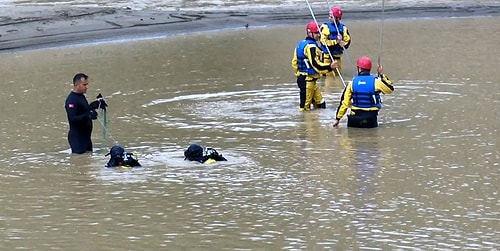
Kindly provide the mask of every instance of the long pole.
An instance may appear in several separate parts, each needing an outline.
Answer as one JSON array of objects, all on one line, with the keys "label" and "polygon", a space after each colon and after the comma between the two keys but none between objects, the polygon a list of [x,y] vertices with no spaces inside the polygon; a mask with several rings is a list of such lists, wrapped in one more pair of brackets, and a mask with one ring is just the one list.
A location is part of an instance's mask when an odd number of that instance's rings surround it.
[{"label": "long pole", "polygon": [[[319,32],[320,28],[317,21],[311,6],[308,0],[306,0],[306,2],[307,4],[313,19],[316,24]],[[337,67],[336,70],[341,80],[341,81],[345,88],[346,86],[346,85],[342,76],[339,69]],[[330,51],[327,46],[325,46],[330,57],[333,61],[333,57]]]},{"label": "long pole", "polygon": [[[355,75],[355,71],[350,60],[348,53],[345,47],[343,46],[341,46],[343,50],[343,51],[346,56],[349,66],[349,67],[351,70],[353,78]],[[336,20],[334,20],[334,24],[338,34],[339,31],[338,26]],[[326,0],[329,11],[331,8],[331,6],[329,0]],[[343,41],[343,34],[341,34],[342,38]]]},{"label": "long pole", "polygon": [[382,0],[382,14],[381,21],[380,38],[379,54],[378,57],[378,65],[382,64],[381,63],[382,46],[383,44],[383,34],[384,20],[385,0]]}]

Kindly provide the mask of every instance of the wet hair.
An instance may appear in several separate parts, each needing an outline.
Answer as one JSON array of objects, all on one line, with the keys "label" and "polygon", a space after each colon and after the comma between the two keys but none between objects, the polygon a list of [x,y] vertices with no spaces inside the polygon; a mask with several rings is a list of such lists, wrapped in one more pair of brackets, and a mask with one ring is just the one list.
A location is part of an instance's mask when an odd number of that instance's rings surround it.
[{"label": "wet hair", "polygon": [[88,76],[86,74],[82,73],[78,73],[74,76],[73,80],[73,84],[75,84],[79,82],[79,80],[80,82],[82,78],[84,79],[88,79]]}]

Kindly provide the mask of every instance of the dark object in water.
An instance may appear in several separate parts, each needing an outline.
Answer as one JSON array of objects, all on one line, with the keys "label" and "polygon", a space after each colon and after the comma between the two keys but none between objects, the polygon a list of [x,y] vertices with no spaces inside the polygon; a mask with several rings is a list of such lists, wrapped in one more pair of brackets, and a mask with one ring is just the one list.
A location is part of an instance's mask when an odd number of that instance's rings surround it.
[{"label": "dark object in water", "polygon": [[106,156],[110,155],[110,159],[108,162],[105,166],[108,167],[116,167],[120,166],[131,167],[140,167],[141,165],[138,161],[138,160],[133,157],[133,153],[126,152],[125,149],[118,145],[116,145],[111,148],[109,153],[104,156]]},{"label": "dark object in water", "polygon": [[221,155],[223,154],[219,154],[214,148],[208,147],[203,147],[197,144],[191,144],[184,152],[185,160],[196,161],[201,162],[199,163],[204,163],[210,160],[215,161],[226,161],[228,160]]}]

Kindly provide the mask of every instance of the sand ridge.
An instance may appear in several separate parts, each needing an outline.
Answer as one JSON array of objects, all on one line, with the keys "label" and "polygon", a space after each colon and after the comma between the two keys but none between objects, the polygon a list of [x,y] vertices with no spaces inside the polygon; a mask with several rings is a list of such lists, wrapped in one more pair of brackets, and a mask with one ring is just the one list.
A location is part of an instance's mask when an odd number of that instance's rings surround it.
[{"label": "sand ridge", "polygon": [[[108,39],[132,39],[136,37],[144,37],[152,34],[173,35],[184,33],[226,29],[227,28],[251,28],[257,26],[268,26],[306,23],[312,19],[308,9],[289,9],[273,8],[262,10],[253,10],[248,12],[238,11],[220,11],[216,12],[202,11],[197,12],[177,11],[132,10],[125,8],[82,7],[60,6],[17,6],[13,8],[0,8],[0,52],[62,46],[71,44],[88,43]],[[472,16],[498,16],[500,11],[500,4],[496,5],[478,5],[465,7],[389,8],[385,10],[385,18],[451,17]],[[380,9],[355,9],[345,11],[348,16],[345,20],[377,20],[380,16]],[[323,13],[316,13],[317,17],[326,19],[327,12]]]}]

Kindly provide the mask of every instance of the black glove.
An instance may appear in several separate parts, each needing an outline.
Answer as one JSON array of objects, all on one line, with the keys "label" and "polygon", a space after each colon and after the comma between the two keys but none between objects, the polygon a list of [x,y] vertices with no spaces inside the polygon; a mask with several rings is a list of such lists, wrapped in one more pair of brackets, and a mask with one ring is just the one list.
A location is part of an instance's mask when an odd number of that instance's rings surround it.
[{"label": "black glove", "polygon": [[89,104],[89,108],[92,110],[94,110],[98,108],[99,108],[100,105],[98,100],[96,100],[94,101]]},{"label": "black glove", "polygon": [[98,113],[94,110],[90,110],[89,114],[89,118],[93,120],[97,119]]},{"label": "black glove", "polygon": [[99,105],[98,107],[104,110],[106,110],[107,105],[108,106],[104,99],[103,98],[102,94],[100,92],[96,97],[97,101],[99,101]]},{"label": "black glove", "polygon": [[106,110],[107,105],[108,106],[104,99],[101,99],[99,103],[99,108],[104,109],[102,110]]}]

